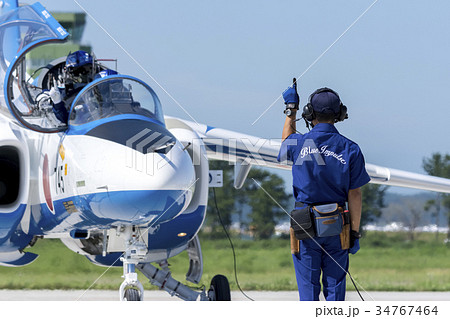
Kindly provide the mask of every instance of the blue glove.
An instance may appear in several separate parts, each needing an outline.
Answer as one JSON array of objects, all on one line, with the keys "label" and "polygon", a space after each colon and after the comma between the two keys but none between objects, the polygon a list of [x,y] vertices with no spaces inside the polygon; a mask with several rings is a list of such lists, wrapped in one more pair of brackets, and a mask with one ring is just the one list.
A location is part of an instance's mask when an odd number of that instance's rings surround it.
[{"label": "blue glove", "polygon": [[355,239],[354,244],[349,250],[349,253],[354,254],[355,254],[359,251],[360,247],[359,243],[359,239]]},{"label": "blue glove", "polygon": [[296,80],[291,87],[290,85],[282,94],[285,104],[295,104],[297,107],[299,103],[299,96],[297,92],[297,85]]}]

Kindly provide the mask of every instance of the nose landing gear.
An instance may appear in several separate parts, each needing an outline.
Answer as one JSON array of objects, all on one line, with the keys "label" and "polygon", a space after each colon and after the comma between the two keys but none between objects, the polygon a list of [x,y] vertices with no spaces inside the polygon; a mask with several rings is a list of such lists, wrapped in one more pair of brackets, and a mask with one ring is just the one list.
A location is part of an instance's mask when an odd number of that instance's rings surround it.
[{"label": "nose landing gear", "polygon": [[208,292],[208,294],[209,300],[214,301],[231,301],[231,299],[230,288],[229,283],[226,277],[222,275],[217,275],[212,278],[212,279],[210,288]]},{"label": "nose landing gear", "polygon": [[135,271],[135,264],[127,262],[125,258],[120,258],[123,263],[124,271],[124,281],[121,285],[119,289],[120,301],[144,301],[144,289],[142,285],[139,281],[137,277],[137,273]]},{"label": "nose landing gear", "polygon": [[144,289],[138,278],[136,271],[136,265],[137,265],[144,260],[147,254],[148,250],[145,243],[141,242],[139,237],[138,237],[135,229],[127,227],[124,232],[128,239],[126,242],[126,250],[121,260],[123,264],[123,276],[124,280],[119,289],[120,301],[144,301]]},{"label": "nose landing gear", "polygon": [[[213,277],[209,290],[203,288],[202,291],[196,291],[174,279],[171,274],[167,260],[164,260],[159,263],[160,268],[153,266],[148,260],[148,251],[147,246],[137,235],[138,232],[133,227],[126,227],[119,233],[125,237],[125,252],[121,260],[123,264],[123,274],[124,282],[120,285],[119,293],[121,301],[140,301],[144,300],[144,289],[137,276],[136,270],[138,270],[150,280],[150,283],[166,291],[172,296],[176,296],[183,300],[200,301],[230,301],[231,299],[229,282],[225,276],[221,275],[217,275]],[[188,251],[191,266],[187,275],[187,280],[195,283],[199,283],[202,273],[202,262],[200,246],[196,237],[189,247]]]}]

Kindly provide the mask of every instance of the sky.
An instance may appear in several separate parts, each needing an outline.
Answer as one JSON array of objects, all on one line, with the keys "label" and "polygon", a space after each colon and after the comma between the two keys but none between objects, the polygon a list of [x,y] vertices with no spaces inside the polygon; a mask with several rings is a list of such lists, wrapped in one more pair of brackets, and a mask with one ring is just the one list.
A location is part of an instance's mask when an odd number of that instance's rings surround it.
[{"label": "sky", "polygon": [[[389,1],[385,0],[261,1],[226,1],[80,0],[41,0],[42,4],[50,11],[83,11],[80,5],[91,15],[88,20],[82,42],[92,45],[97,58],[118,58],[118,72],[135,76],[147,82],[159,95],[165,114],[210,125],[266,138],[280,138],[285,117],[281,93],[297,76],[301,107],[307,103],[309,94],[319,87],[330,87],[338,92],[349,113],[349,119],[335,126],[341,133],[359,144],[368,163],[424,174],[421,161],[435,152],[450,153],[450,101],[448,94],[450,86],[450,36],[449,1],[406,0]],[[291,184],[290,172],[277,171]],[[303,122],[298,122],[298,131],[307,132]]]}]

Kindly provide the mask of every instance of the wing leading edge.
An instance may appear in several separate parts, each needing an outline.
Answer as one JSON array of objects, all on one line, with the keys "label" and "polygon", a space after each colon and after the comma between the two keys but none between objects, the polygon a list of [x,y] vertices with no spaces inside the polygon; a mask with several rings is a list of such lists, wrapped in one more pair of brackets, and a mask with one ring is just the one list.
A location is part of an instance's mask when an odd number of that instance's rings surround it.
[{"label": "wing leading edge", "polygon": [[[234,182],[236,187],[242,186],[251,165],[290,170],[293,163],[288,161],[278,162],[277,158],[281,145],[281,139],[265,139],[228,130],[212,127],[206,125],[171,117],[166,117],[166,120],[176,120],[188,126],[199,135],[207,150],[207,155],[209,159],[227,161],[231,163],[236,163],[238,170],[234,176],[240,180]],[[450,179],[431,176],[394,169],[366,163],[366,169],[371,179],[370,183],[419,189],[445,193],[450,193]]]}]

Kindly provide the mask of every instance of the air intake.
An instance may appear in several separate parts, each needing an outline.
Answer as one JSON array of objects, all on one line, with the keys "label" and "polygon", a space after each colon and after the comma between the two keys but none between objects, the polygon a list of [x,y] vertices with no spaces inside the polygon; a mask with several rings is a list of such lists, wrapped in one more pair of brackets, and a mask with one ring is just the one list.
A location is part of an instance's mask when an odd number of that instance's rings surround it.
[{"label": "air intake", "polygon": [[18,150],[14,147],[10,146],[0,146],[0,206],[13,204],[18,199],[20,187],[20,166]]}]

